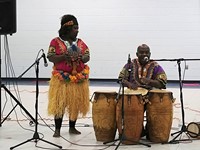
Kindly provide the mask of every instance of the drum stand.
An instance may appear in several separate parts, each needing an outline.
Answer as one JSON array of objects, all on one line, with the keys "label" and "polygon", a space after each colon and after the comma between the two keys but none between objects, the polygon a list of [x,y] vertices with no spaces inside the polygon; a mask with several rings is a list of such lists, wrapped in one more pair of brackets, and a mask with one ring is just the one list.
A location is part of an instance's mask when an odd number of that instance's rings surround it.
[{"label": "drum stand", "polygon": [[151,147],[151,145],[143,143],[140,142],[127,139],[124,134],[124,124],[125,126],[124,121],[124,86],[122,82],[123,81],[118,82],[120,83],[120,86],[118,94],[116,99],[118,100],[119,98],[119,96],[122,88],[122,107],[121,105],[122,109],[121,108],[122,112],[122,133],[119,137],[119,138],[112,141],[105,142],[102,144],[107,144],[107,143],[119,141],[118,145],[116,146],[115,150],[117,150],[122,141],[126,140],[127,141],[133,142],[134,143],[143,145],[149,147]]}]

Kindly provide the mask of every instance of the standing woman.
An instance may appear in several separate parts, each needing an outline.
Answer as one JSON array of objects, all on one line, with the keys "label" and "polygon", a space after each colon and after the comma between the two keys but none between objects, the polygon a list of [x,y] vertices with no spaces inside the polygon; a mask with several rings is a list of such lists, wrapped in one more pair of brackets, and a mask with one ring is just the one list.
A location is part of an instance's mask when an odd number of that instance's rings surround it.
[{"label": "standing woman", "polygon": [[53,63],[53,67],[52,74],[49,84],[49,90],[48,97],[49,101],[48,106],[48,114],[54,116],[55,126],[55,132],[52,137],[60,137],[60,131],[64,114],[69,115],[69,134],[82,134],[75,127],[76,121],[79,116],[82,117],[86,116],[86,115],[89,110],[89,68],[86,63],[90,60],[90,55],[88,47],[82,40],[77,37],[79,30],[78,22],[75,16],[71,15],[64,15],[61,19],[61,26],[59,30],[59,37],[55,37],[55,38],[51,40],[49,48],[47,55],[48,60]]}]

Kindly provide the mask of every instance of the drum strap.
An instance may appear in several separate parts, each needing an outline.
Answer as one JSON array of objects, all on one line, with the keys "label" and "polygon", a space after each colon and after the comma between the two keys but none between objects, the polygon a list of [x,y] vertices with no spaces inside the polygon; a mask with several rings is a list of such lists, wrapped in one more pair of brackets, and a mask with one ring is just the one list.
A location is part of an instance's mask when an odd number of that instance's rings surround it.
[{"label": "drum strap", "polygon": [[131,104],[131,95],[128,95],[128,104]]}]

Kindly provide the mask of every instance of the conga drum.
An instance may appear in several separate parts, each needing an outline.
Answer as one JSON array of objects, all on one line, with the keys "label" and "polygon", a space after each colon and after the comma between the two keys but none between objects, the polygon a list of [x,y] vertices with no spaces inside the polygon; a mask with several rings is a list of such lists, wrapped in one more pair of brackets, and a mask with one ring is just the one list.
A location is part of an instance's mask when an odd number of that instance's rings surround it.
[{"label": "conga drum", "polygon": [[95,133],[96,139],[98,141],[106,142],[111,141],[115,139],[116,131],[116,97],[117,93],[114,91],[96,91],[92,94],[94,95],[94,99],[92,102],[92,115],[93,125]]},{"label": "conga drum", "polygon": [[[125,144],[137,144],[141,137],[142,127],[143,129],[144,112],[144,108],[143,93],[144,91],[142,90],[130,90],[128,89],[124,91],[124,95],[122,94],[120,94],[119,99],[117,103],[116,110],[116,118],[119,135],[124,137],[126,138],[122,138],[122,143]],[[145,93],[147,93],[147,90],[145,89]],[[122,115],[123,112],[123,117]]]},{"label": "conga drum", "polygon": [[153,142],[159,143],[163,143],[168,142],[169,137],[171,129],[173,117],[173,104],[174,100],[172,92],[166,90],[154,89],[155,90],[150,90],[148,94],[148,100],[149,100],[146,105],[146,109],[147,125],[149,140]]},{"label": "conga drum", "polygon": [[198,138],[199,140],[200,136],[200,122],[192,122],[188,124],[187,127],[188,134],[193,138]]}]

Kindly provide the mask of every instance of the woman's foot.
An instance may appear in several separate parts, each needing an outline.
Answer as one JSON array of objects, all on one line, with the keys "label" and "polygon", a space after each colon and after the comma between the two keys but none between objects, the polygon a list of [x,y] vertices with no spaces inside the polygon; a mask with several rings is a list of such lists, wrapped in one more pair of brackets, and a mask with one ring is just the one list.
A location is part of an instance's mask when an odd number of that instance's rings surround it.
[{"label": "woman's foot", "polygon": [[72,134],[81,134],[80,130],[79,132],[75,127],[70,127],[69,129],[69,133]]},{"label": "woman's foot", "polygon": [[60,130],[58,129],[56,129],[53,135],[53,137],[60,137]]}]

